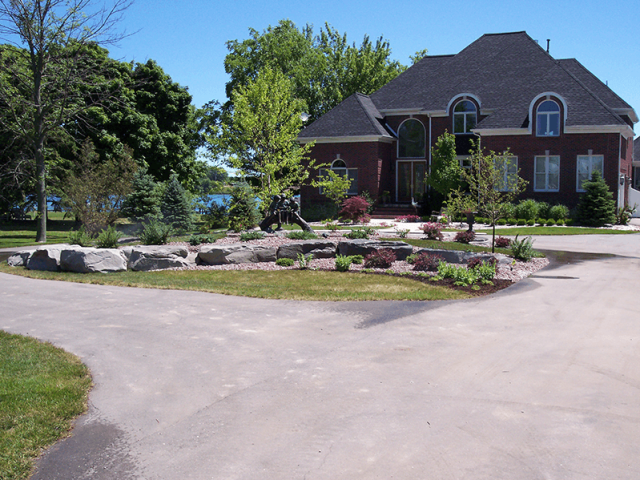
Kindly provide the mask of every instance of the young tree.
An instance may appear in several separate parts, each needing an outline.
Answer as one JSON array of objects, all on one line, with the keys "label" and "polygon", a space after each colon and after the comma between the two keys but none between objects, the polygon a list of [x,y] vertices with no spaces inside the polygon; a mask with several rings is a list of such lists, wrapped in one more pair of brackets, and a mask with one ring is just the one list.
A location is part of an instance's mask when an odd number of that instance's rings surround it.
[{"label": "young tree", "polygon": [[[224,127],[224,139],[227,151],[231,154],[228,161],[230,167],[238,169],[243,175],[256,178],[259,184],[256,193],[263,205],[267,205],[273,195],[284,193],[298,186],[308,178],[309,173],[302,163],[312,146],[311,144],[300,146],[296,141],[302,122],[300,115],[303,104],[291,96],[291,83],[280,72],[267,68],[252,82],[245,87],[240,87],[233,93],[234,107],[231,125]],[[314,166],[311,160],[310,167]]]},{"label": "young tree", "polygon": [[[114,91],[97,87],[105,83],[103,77],[90,72],[82,61],[87,52],[86,45],[93,43],[110,44],[123,37],[112,32],[122,13],[133,0],[112,0],[110,7],[95,0],[0,0],[0,33],[18,46],[24,46],[24,62],[15,62],[18,68],[3,73],[11,78],[14,82],[0,82],[0,100],[10,111],[11,121],[6,127],[11,128],[15,136],[24,138],[35,161],[38,209],[38,229],[36,241],[46,242],[47,194],[45,145],[52,132],[103,99],[105,95],[112,96]],[[88,103],[84,93],[90,89],[94,94]]]},{"label": "young tree", "polygon": [[180,183],[175,173],[170,177],[163,194],[160,207],[163,218],[163,222],[170,225],[175,229],[179,231],[190,231],[193,227],[193,219],[192,215],[193,209],[187,193]]},{"label": "young tree", "polygon": [[435,146],[432,150],[432,160],[431,169],[427,176],[427,184],[435,190],[441,196],[437,203],[440,203],[442,198],[446,198],[450,192],[455,190],[461,187],[462,169],[456,155],[455,136],[446,132],[438,138]]},{"label": "young tree", "polygon": [[597,227],[601,227],[608,223],[614,223],[616,219],[615,210],[615,201],[613,198],[613,194],[599,172],[596,169],[592,174],[591,179],[583,182],[583,188],[586,192],[581,195],[577,209],[578,213],[578,221],[583,225]]},{"label": "young tree", "polygon": [[346,174],[342,176],[329,169],[321,169],[321,177],[317,180],[313,180],[312,185],[316,188],[322,188],[322,193],[330,199],[335,204],[337,213],[343,201],[346,197],[352,182]]},{"label": "young tree", "polygon": [[[471,169],[463,169],[463,179],[468,185],[469,195],[464,197],[466,201],[472,202],[468,207],[474,205],[478,212],[490,220],[493,227],[492,242],[492,253],[495,248],[495,226],[497,221],[504,216],[506,204],[511,202],[525,189],[527,182],[519,176],[518,172],[508,151],[500,155],[492,151],[485,155],[478,145],[473,152],[471,159]],[[465,195],[459,189],[452,193],[453,198]]]},{"label": "young tree", "polygon": [[134,177],[132,183],[132,191],[125,199],[122,210],[122,214],[127,217],[134,218],[142,218],[148,215],[153,216],[157,216],[160,212],[160,197],[157,185],[153,176],[147,173],[147,168],[139,168]]},{"label": "young tree", "polygon": [[120,215],[122,204],[131,190],[133,176],[137,168],[135,162],[127,152],[122,155],[104,162],[99,162],[93,145],[90,140],[86,140],[81,149],[75,168],[66,180],[65,184],[62,188],[62,202],[65,208],[72,212],[78,221],[82,223],[88,233],[94,236],[106,227],[114,224]]}]

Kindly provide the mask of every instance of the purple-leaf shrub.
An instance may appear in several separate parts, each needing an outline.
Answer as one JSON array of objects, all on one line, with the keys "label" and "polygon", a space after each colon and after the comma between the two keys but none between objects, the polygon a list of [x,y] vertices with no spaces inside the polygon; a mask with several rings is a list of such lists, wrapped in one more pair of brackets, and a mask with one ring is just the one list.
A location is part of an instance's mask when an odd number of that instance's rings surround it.
[{"label": "purple-leaf shrub", "polygon": [[440,261],[443,261],[443,257],[436,255],[425,253],[427,252],[423,252],[418,254],[414,261],[413,266],[413,270],[420,271],[438,271],[438,266]]},{"label": "purple-leaf shrub", "polygon": [[424,233],[429,239],[436,240],[442,240],[443,236],[441,232],[443,225],[439,223],[433,222],[427,222],[420,227]]},{"label": "purple-leaf shrub", "polygon": [[371,253],[365,257],[364,262],[364,266],[367,268],[389,268],[395,262],[397,258],[395,254],[392,250],[388,249],[381,249]]},{"label": "purple-leaf shrub", "polygon": [[505,237],[500,236],[495,239],[495,246],[499,248],[507,248],[511,245],[511,241],[510,239]]},{"label": "purple-leaf shrub", "polygon": [[355,222],[358,222],[366,218],[367,210],[370,206],[370,203],[362,197],[358,196],[347,198],[341,205],[342,208],[339,213],[339,217],[346,220],[351,220]]},{"label": "purple-leaf shrub", "polygon": [[468,244],[475,239],[475,232],[471,231],[465,231],[463,232],[458,232],[455,237],[454,240],[456,242]]}]

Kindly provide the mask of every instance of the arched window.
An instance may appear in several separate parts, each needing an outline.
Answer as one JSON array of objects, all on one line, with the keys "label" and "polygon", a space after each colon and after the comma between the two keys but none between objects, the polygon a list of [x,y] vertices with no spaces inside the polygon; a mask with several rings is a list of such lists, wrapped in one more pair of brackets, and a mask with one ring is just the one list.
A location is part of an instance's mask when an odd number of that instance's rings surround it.
[{"label": "arched window", "polygon": [[425,129],[423,125],[420,121],[413,119],[409,119],[403,122],[398,131],[399,142],[398,143],[398,158],[425,158],[425,150],[426,140]]},{"label": "arched window", "polygon": [[453,130],[454,134],[472,134],[471,130],[477,125],[477,110],[475,104],[468,100],[463,100],[455,104],[453,116]]},{"label": "arched window", "polygon": [[560,130],[560,107],[554,100],[545,100],[538,106],[536,118],[537,123],[536,132],[536,136],[559,136]]},{"label": "arched window", "polygon": [[[345,161],[340,158],[336,158],[332,163],[330,169],[332,172],[341,177],[347,176],[351,181],[350,187],[346,194],[350,195],[358,195],[358,168],[347,168]],[[322,179],[326,174],[326,169],[319,169],[319,175]],[[320,187],[320,193],[323,194],[323,189],[324,188]]]}]

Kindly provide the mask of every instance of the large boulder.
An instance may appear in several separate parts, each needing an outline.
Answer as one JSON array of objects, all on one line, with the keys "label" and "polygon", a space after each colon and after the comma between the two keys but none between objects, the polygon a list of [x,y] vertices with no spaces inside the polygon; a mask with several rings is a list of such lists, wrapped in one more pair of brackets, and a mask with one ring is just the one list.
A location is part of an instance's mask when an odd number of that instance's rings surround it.
[{"label": "large boulder", "polygon": [[31,251],[20,251],[10,256],[7,260],[8,265],[13,267],[26,266],[28,260],[33,252]]},{"label": "large boulder", "polygon": [[60,270],[81,273],[93,273],[97,272],[104,273],[122,271],[127,271],[127,261],[124,254],[119,249],[103,249],[93,248],[76,247],[62,250],[60,257]]},{"label": "large boulder", "polygon": [[296,259],[299,254],[312,254],[314,258],[331,258],[335,257],[336,251],[336,244],[327,240],[307,240],[298,242],[286,244],[279,247],[277,253],[277,258],[285,258]]},{"label": "large boulder", "polygon": [[271,262],[275,262],[277,258],[277,251],[275,247],[256,245],[234,244],[218,245],[205,246],[200,249],[197,259],[197,264],[212,265],[249,263]]},{"label": "large boulder", "polygon": [[186,267],[190,265],[187,259],[188,253],[187,247],[177,246],[141,246],[127,247],[121,250],[128,260],[128,268],[135,271],[144,271]]},{"label": "large boulder", "polygon": [[353,255],[360,255],[365,256],[376,251],[383,249],[388,249],[394,252],[398,260],[404,260],[413,253],[413,247],[404,242],[396,241],[386,241],[359,239],[342,241],[338,244],[337,250],[340,255],[352,256]]},{"label": "large boulder", "polygon": [[36,249],[29,257],[26,264],[26,267],[31,270],[52,271],[59,271],[60,259],[61,251],[70,247],[66,245],[64,246],[47,246]]}]

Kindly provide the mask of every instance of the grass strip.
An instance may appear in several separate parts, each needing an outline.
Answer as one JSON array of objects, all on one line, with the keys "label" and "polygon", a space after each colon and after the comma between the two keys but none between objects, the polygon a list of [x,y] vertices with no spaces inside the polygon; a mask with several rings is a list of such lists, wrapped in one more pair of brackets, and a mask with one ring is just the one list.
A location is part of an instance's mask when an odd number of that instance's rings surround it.
[{"label": "grass strip", "polygon": [[73,419],[85,411],[88,392],[92,383],[88,370],[78,358],[50,344],[40,342],[34,339],[0,331],[0,426],[0,480],[14,480],[28,478],[33,466],[34,459],[47,447],[68,434]]},{"label": "grass strip", "polygon": [[[522,227],[500,228],[496,228],[496,236],[513,236],[517,235],[521,236],[538,235],[576,235],[615,234],[635,234],[639,233],[638,231],[628,230],[605,229],[581,227],[537,227]],[[492,229],[477,230],[478,233],[483,233],[491,235]]]},{"label": "grass strip", "polygon": [[414,300],[424,301],[471,298],[467,294],[436,285],[426,284],[411,279],[380,275],[368,275],[352,272],[297,270],[264,271],[260,270],[193,270],[145,272],[123,272],[107,274],[84,274],[65,272],[32,271],[19,267],[10,267],[4,262],[0,266],[0,272],[10,273],[32,278],[67,281],[82,283],[130,287],[187,290],[260,298],[315,301]]}]

